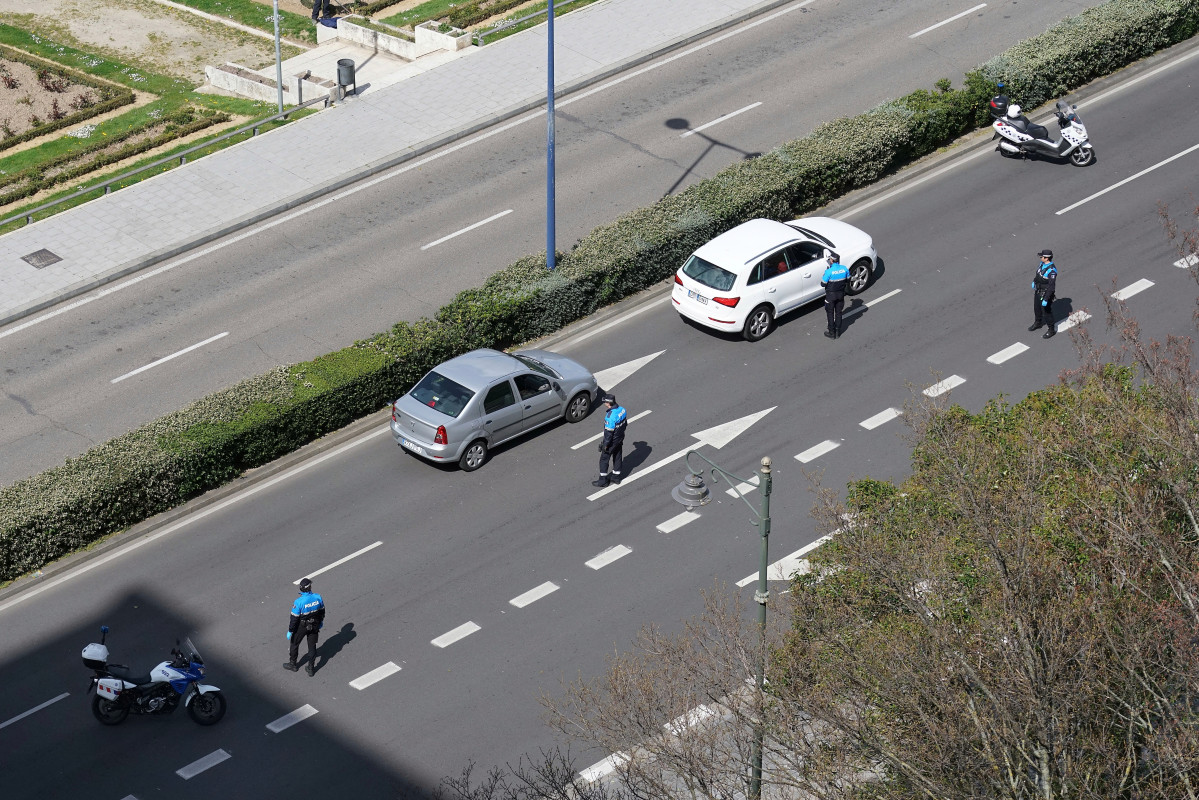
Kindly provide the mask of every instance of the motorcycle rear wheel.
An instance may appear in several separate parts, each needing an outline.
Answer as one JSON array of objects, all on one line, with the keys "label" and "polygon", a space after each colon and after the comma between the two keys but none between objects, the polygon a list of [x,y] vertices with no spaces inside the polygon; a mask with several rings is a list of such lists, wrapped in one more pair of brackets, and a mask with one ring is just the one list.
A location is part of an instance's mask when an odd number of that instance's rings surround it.
[{"label": "motorcycle rear wheel", "polygon": [[124,721],[129,713],[128,707],[122,707],[111,701],[97,695],[93,698],[92,709],[94,715],[99,722],[106,725],[117,725]]},{"label": "motorcycle rear wheel", "polygon": [[197,694],[187,707],[188,713],[192,720],[200,725],[207,726],[215,724],[222,719],[226,711],[226,702],[221,692],[212,692],[204,694]]}]

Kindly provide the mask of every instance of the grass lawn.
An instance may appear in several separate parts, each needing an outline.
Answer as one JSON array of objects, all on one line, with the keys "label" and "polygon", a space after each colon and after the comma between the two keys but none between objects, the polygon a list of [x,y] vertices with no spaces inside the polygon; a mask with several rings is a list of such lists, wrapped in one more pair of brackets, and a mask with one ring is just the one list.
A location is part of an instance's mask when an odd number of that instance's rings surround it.
[{"label": "grass lawn", "polygon": [[[181,4],[273,34],[274,28],[271,8],[253,0],[174,0]],[[280,9],[279,14],[279,26],[281,36],[308,43],[315,43],[316,39],[315,29],[311,17]]]},{"label": "grass lawn", "polygon": [[[493,34],[487,32],[513,19],[524,17],[538,12],[545,12],[548,7],[548,2],[540,2],[531,6],[523,8],[508,15],[501,21],[491,25],[475,28],[475,32],[482,32],[486,34],[483,44],[489,44],[516,33],[546,22],[547,16],[542,13],[532,19]],[[575,0],[568,5],[560,8],[562,0],[555,0],[555,20],[564,14],[599,1],[597,0]]]}]

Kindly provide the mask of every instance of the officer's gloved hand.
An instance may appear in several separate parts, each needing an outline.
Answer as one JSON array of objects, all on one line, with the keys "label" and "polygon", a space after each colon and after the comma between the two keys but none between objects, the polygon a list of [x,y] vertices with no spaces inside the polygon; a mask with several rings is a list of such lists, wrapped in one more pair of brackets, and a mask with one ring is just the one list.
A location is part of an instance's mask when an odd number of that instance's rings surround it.
[{"label": "officer's gloved hand", "polygon": [[598,443],[597,449],[599,453],[604,451],[604,446],[602,440]]},{"label": "officer's gloved hand", "polygon": [[1035,281],[1030,283],[1030,288],[1034,289],[1035,291],[1036,285]]},{"label": "officer's gloved hand", "polygon": [[287,631],[286,636],[287,640],[290,641],[292,637],[292,631]]},{"label": "officer's gloved hand", "polygon": [[1042,307],[1046,307],[1048,305],[1047,300],[1042,299],[1041,304]]}]

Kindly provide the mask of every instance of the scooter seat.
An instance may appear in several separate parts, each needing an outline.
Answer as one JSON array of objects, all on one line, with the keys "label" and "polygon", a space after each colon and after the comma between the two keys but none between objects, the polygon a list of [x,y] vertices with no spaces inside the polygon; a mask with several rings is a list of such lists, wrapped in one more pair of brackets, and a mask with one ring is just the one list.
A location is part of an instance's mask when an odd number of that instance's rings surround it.
[{"label": "scooter seat", "polygon": [[1051,141],[1047,127],[1030,123],[1026,127],[1026,132],[1035,138],[1047,141]]}]

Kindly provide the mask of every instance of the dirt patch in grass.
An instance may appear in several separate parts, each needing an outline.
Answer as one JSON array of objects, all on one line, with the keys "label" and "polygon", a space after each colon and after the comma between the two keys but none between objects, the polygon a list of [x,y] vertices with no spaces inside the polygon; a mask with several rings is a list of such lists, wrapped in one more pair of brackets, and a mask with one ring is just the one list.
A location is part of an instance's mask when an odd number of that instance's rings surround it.
[{"label": "dirt patch in grass", "polygon": [[68,77],[35,69],[27,64],[0,58],[0,139],[19,135],[46,122],[61,119],[73,113],[95,105],[100,101],[100,92],[92,87],[71,81]]}]

